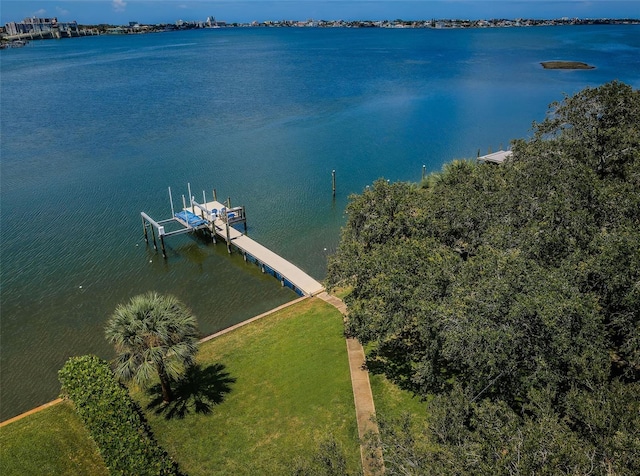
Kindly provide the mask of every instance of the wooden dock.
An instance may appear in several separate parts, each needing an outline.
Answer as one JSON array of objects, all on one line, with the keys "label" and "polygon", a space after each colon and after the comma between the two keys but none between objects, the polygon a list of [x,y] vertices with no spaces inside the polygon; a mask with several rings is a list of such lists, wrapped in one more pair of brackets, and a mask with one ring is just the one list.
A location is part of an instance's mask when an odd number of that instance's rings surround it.
[{"label": "wooden dock", "polygon": [[[226,205],[215,200],[202,204],[196,203],[192,196],[189,207],[184,202],[182,211],[178,213],[173,213],[173,204],[172,211],[173,216],[169,219],[157,221],[141,211],[145,238],[148,244],[147,228],[151,228],[154,248],[157,249],[156,240],[156,231],[159,239],[163,255],[166,259],[164,238],[175,235],[199,231],[208,232],[215,243],[218,237],[224,239],[230,254],[233,247],[240,251],[246,261],[250,261],[260,266],[262,272],[268,273],[279,279],[283,286],[287,286],[303,296],[314,296],[324,291],[323,285],[293,264],[254,240],[246,236],[246,219],[244,207],[237,207],[231,208]],[[164,228],[170,223],[178,224],[183,228],[173,231],[168,231]],[[245,234],[233,227],[243,224]]]},{"label": "wooden dock", "polygon": [[[242,253],[245,259],[255,262],[265,272],[270,272],[281,281],[283,285],[289,285],[306,296],[313,296],[325,290],[323,285],[296,266],[267,248],[226,223],[224,214],[220,212],[226,209],[224,204],[213,200],[201,206],[210,212],[213,210],[217,211],[212,220],[213,232],[227,243],[228,247],[232,245]],[[199,207],[194,210],[204,218],[208,215]]]}]

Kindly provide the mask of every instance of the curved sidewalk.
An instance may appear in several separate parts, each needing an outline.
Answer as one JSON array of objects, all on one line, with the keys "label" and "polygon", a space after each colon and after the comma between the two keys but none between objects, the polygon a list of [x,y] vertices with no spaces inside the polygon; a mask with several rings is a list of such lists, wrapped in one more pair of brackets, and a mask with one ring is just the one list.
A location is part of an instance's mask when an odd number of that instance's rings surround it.
[{"label": "curved sidewalk", "polygon": [[[374,452],[368,452],[364,444],[364,438],[367,433],[372,432],[376,435],[379,435],[378,425],[371,418],[375,416],[375,408],[368,373],[364,366],[365,362],[365,355],[362,345],[355,339],[347,337],[346,341],[357,420],[358,432],[361,444],[361,457],[364,476],[371,476],[384,473],[384,463],[380,447]],[[344,315],[348,314],[346,306],[340,298],[330,295],[325,291],[315,296],[337,308]]]}]

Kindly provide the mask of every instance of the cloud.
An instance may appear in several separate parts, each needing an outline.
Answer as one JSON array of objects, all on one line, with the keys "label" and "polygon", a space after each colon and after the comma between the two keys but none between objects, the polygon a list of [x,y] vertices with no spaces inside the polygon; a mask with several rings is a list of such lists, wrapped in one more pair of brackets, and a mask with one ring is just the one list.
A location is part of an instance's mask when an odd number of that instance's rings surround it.
[{"label": "cloud", "polygon": [[34,16],[40,17],[44,17],[46,14],[46,10],[42,8],[34,12]]},{"label": "cloud", "polygon": [[115,12],[124,12],[126,8],[127,3],[123,0],[113,0],[112,5]]},{"label": "cloud", "polygon": [[57,6],[56,9],[57,14],[60,16],[68,16],[69,14],[69,10],[67,10],[61,7]]}]

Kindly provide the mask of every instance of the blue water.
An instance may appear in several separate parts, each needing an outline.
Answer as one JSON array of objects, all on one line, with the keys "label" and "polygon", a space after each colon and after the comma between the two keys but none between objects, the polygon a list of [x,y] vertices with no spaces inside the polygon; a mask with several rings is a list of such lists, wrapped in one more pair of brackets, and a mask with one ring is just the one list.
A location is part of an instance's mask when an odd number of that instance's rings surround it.
[{"label": "blue water", "polygon": [[[197,199],[217,188],[218,198],[247,206],[249,235],[322,280],[328,254],[336,249],[348,196],[379,178],[419,181],[424,163],[431,172],[453,158],[474,158],[479,149],[506,147],[511,139],[529,136],[532,121],[543,119],[549,103],[584,88],[617,79],[640,88],[640,29],[636,26],[587,26],[473,30],[281,29],[221,29],[128,36],[107,36],[31,42],[27,47],[1,51],[1,216],[0,418],[4,419],[56,397],[58,390],[56,372],[69,356],[92,352],[109,359],[114,354],[103,338],[103,326],[117,304],[150,289],[175,294],[192,308],[205,335],[296,298],[295,294],[236,255],[229,257],[223,244],[213,245],[188,236],[170,238],[167,261],[143,242],[140,210],[160,219],[170,217],[167,187],[171,186],[177,208],[189,182]],[[580,60],[598,67],[589,71],[547,71],[538,63],[552,59]],[[331,171],[336,169],[337,195],[331,197]]]}]

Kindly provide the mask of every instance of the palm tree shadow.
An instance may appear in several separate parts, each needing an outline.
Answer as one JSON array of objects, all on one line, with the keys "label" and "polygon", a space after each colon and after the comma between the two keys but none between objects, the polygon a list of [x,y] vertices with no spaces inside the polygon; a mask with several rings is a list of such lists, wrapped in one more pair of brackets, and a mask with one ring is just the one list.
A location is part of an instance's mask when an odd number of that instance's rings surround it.
[{"label": "palm tree shadow", "polygon": [[212,407],[223,402],[227,394],[231,392],[231,385],[236,382],[236,378],[232,377],[225,370],[225,366],[219,362],[203,369],[199,364],[189,368],[183,378],[173,383],[173,400],[167,404],[163,402],[162,392],[160,384],[155,385],[147,390],[147,395],[152,398],[146,406],[147,410],[153,410],[156,415],[164,414],[165,419],[182,418],[192,412],[203,414],[208,414],[212,412]]}]

